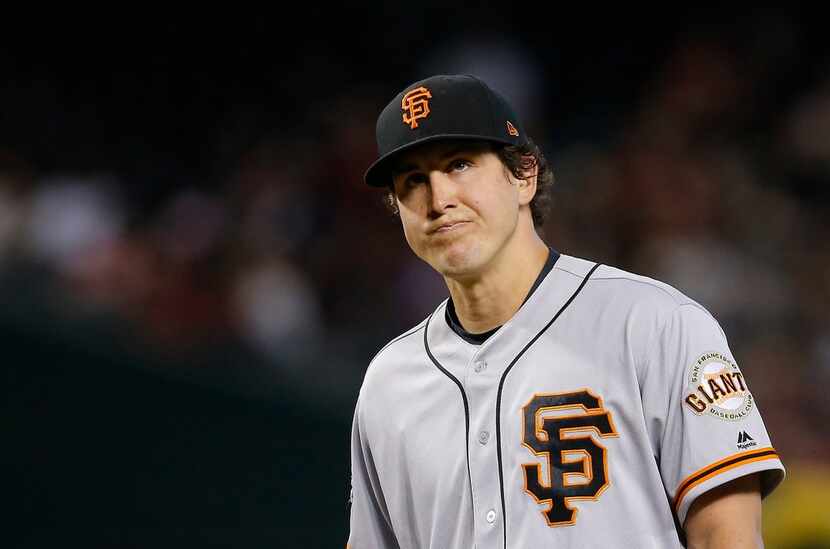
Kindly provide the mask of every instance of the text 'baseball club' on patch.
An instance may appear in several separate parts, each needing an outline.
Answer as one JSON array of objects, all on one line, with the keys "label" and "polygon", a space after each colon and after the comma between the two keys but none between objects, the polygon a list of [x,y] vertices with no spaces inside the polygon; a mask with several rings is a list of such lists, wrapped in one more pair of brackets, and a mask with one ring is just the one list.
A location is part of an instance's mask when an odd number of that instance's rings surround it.
[{"label": "text 'baseball club' on patch", "polygon": [[719,352],[709,352],[704,354],[690,366],[687,389],[687,394],[684,401],[691,411],[700,416],[706,414],[728,421],[737,421],[746,417],[753,408],[753,398],[738,367],[730,358]]},{"label": "text 'baseball club' on patch", "polygon": [[426,118],[430,115],[429,101],[432,97],[430,90],[425,87],[421,86],[408,92],[403,96],[401,105],[403,112],[402,117],[403,123],[409,125],[411,130],[418,128],[418,120]]}]

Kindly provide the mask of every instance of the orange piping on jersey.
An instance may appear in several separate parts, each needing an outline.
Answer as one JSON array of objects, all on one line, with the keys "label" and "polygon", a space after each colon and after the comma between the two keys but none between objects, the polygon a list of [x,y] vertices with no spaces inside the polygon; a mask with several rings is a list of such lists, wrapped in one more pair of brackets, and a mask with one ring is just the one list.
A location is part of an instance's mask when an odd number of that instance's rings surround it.
[{"label": "orange piping on jersey", "polygon": [[714,477],[722,473],[746,464],[772,459],[780,459],[774,448],[769,447],[744,452],[740,452],[729,456],[698,470],[690,475],[680,484],[675,497],[674,508],[676,514],[684,498],[690,490],[701,483]]}]

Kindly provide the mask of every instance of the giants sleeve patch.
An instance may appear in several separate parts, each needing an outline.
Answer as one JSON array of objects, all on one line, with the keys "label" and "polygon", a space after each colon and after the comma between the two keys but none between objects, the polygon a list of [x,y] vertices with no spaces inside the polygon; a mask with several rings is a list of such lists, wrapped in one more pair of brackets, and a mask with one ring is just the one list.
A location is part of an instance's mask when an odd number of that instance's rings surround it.
[{"label": "giants sleeve patch", "polygon": [[693,413],[699,416],[706,414],[728,421],[739,421],[746,417],[753,409],[753,398],[738,367],[730,358],[719,352],[707,352],[697,359],[689,368],[687,388],[684,403]]}]

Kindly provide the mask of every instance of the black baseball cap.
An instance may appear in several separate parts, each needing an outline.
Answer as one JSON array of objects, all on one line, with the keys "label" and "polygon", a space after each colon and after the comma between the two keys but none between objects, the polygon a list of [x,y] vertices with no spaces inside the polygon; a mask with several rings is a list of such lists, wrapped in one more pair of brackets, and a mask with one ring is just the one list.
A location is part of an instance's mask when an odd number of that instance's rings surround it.
[{"label": "black baseball cap", "polygon": [[409,85],[394,98],[383,110],[377,119],[376,130],[378,158],[366,171],[364,178],[368,186],[385,187],[392,182],[391,162],[397,155],[417,145],[441,139],[460,139],[481,140],[509,145],[521,145],[527,143],[527,137],[516,113],[504,97],[495,91],[479,78],[469,75],[436,75]]}]

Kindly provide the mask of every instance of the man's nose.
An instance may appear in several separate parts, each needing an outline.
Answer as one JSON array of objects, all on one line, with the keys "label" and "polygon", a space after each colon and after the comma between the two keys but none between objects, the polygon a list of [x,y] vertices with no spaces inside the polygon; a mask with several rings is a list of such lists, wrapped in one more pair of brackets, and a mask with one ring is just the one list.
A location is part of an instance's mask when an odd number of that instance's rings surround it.
[{"label": "man's nose", "polygon": [[430,202],[430,206],[432,211],[439,214],[444,213],[446,209],[455,207],[457,202],[457,192],[456,183],[444,173],[439,171],[432,171],[429,176]]}]

